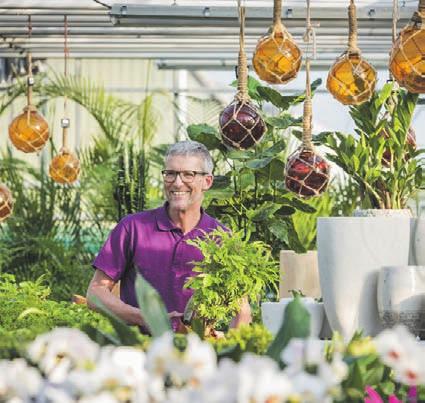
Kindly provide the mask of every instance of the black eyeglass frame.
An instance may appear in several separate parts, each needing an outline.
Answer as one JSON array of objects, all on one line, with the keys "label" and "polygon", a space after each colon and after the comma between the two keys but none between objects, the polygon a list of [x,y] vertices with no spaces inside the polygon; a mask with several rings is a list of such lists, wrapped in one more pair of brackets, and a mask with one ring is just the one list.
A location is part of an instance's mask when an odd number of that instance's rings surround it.
[{"label": "black eyeglass frame", "polygon": [[[171,170],[162,170],[161,173],[165,182],[167,183],[171,183],[175,181],[177,177],[177,175],[179,175],[181,180],[186,183],[191,183],[195,179],[196,175],[203,175],[203,176],[207,175],[211,175],[210,173],[202,171],[188,170],[179,171]],[[187,173],[191,173],[193,174],[193,178],[189,181],[185,180],[182,176],[181,174],[186,172]],[[167,175],[168,174],[173,174],[174,176],[173,180],[166,180],[165,175]]]}]

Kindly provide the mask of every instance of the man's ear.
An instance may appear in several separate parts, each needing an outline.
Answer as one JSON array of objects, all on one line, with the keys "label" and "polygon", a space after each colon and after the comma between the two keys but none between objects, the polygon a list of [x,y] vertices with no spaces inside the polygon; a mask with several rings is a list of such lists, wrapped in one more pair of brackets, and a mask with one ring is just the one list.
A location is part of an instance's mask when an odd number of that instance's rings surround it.
[{"label": "man's ear", "polygon": [[206,175],[204,178],[204,185],[202,189],[204,191],[206,191],[211,188],[211,187],[213,183],[213,175]]}]

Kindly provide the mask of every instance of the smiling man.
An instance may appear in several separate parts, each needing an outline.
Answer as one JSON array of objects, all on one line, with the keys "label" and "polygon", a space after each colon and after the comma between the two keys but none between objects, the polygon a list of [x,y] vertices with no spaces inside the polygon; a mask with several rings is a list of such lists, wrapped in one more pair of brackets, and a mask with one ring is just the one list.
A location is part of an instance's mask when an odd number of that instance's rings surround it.
[{"label": "smiling man", "polygon": [[[159,292],[165,304],[175,330],[193,291],[183,288],[186,278],[194,275],[192,262],[204,258],[196,247],[186,244],[187,240],[199,237],[223,225],[205,213],[201,207],[205,192],[213,185],[213,162],[210,154],[204,145],[193,141],[181,141],[169,147],[165,159],[165,169],[162,171],[166,201],[164,205],[156,209],[136,213],[124,217],[112,231],[93,263],[96,270],[90,283],[87,295],[90,307],[95,308],[89,297],[96,296],[109,309],[129,324],[144,327],[144,322],[137,305],[135,290],[136,269]],[[251,321],[249,305],[245,304],[240,314],[233,322],[233,326]],[[112,289],[120,279],[120,299],[111,293]]]}]

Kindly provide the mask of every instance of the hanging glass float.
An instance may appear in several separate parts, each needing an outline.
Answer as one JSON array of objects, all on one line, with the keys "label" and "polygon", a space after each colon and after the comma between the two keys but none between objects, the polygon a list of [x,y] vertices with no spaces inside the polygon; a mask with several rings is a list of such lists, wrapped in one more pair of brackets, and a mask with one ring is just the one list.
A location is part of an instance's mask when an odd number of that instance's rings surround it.
[{"label": "hanging glass float", "polygon": [[420,0],[418,9],[413,15],[409,23],[400,33],[391,50],[389,67],[392,74],[400,86],[404,87],[409,91],[413,93],[425,93],[425,0]]},{"label": "hanging glass float", "polygon": [[46,121],[41,114],[39,114],[36,108],[32,103],[32,88],[34,84],[34,79],[32,75],[32,60],[31,53],[28,53],[28,66],[27,89],[27,105],[24,109],[23,112],[12,121],[9,126],[9,137],[13,145],[18,149],[26,153],[37,152],[41,150],[49,139],[49,129]]},{"label": "hanging glass float", "polygon": [[63,118],[61,121],[63,132],[62,148],[59,154],[53,158],[50,164],[49,169],[49,174],[52,179],[56,182],[62,184],[72,184],[78,179],[80,171],[80,162],[77,156],[68,149],[67,144],[67,131],[69,127],[69,119]]},{"label": "hanging glass float", "polygon": [[301,66],[302,56],[301,51],[281,21],[282,0],[274,0],[274,7],[273,24],[270,28],[268,33],[259,40],[253,55],[253,66],[257,74],[260,79],[272,84],[283,84],[288,82],[296,77]]},{"label": "hanging glass float", "polygon": [[247,149],[255,145],[262,137],[266,130],[266,126],[257,109],[253,104],[248,94],[247,84],[248,76],[247,60],[244,48],[244,31],[245,7],[239,7],[240,21],[240,39],[239,37],[240,46],[238,64],[238,91],[234,99],[219,115],[219,124],[223,143],[233,148],[240,149]]},{"label": "hanging glass float", "polygon": [[306,98],[304,102],[303,127],[303,137],[301,146],[288,158],[285,170],[285,184],[287,189],[295,193],[302,198],[307,198],[319,195],[325,191],[329,182],[329,174],[330,168],[328,162],[322,157],[315,152],[312,142],[312,108],[310,82],[309,72],[310,68],[310,60],[306,59]]},{"label": "hanging glass float", "polygon": [[348,49],[336,61],[330,69],[327,79],[327,89],[340,103],[347,105],[358,105],[370,99],[373,94],[375,88],[377,76],[376,72],[370,64],[361,57],[361,52],[357,45],[357,30],[356,9],[354,4],[354,0],[350,0],[349,13],[349,38]]},{"label": "hanging glass float", "polygon": [[13,211],[13,200],[11,192],[7,186],[3,184],[0,183],[0,223],[7,219],[12,213]]}]

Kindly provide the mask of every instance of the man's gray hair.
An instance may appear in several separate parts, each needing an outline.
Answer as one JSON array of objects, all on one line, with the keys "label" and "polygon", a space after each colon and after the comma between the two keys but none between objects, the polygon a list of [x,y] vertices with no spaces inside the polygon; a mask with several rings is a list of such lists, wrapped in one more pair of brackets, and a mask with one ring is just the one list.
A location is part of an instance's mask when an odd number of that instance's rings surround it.
[{"label": "man's gray hair", "polygon": [[213,169],[213,161],[209,151],[204,145],[200,143],[195,141],[188,140],[186,141],[180,141],[176,143],[171,145],[168,149],[165,156],[165,160],[173,156],[196,156],[204,161],[204,168],[207,173],[212,173]]}]

